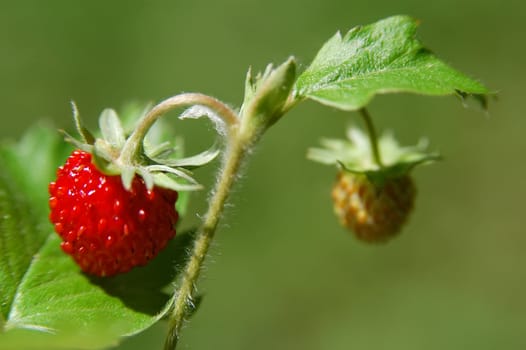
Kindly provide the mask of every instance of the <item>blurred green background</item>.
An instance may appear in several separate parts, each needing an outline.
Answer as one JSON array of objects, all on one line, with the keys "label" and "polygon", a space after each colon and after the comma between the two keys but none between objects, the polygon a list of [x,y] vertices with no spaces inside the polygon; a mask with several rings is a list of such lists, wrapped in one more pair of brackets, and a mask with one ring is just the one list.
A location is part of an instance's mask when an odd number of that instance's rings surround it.
[{"label": "blurred green background", "polygon": [[[335,32],[395,14],[409,14],[422,20],[419,35],[424,43],[446,61],[499,92],[499,99],[491,101],[488,115],[473,106],[466,108],[454,97],[435,98],[409,95],[380,96],[369,107],[379,130],[393,129],[404,143],[412,143],[425,135],[445,157],[444,162],[415,171],[420,196],[409,224],[398,238],[383,246],[364,246],[338,225],[332,213],[329,193],[336,171],[305,160],[306,148],[317,145],[319,137],[341,137],[347,124],[360,121],[356,115],[336,111],[308,102],[299,106],[266,135],[239,182],[209,258],[199,289],[205,296],[203,304],[184,331],[180,349],[517,349],[526,349],[526,292],[525,137],[526,119],[523,115],[526,51],[524,44],[526,4],[519,1],[462,0],[422,1],[276,0],[176,1],[23,1],[0,3],[0,96],[2,107],[0,138],[16,139],[33,123],[46,118],[60,128],[71,128],[69,100],[74,99],[88,125],[94,127],[99,113],[105,106],[118,108],[128,101],[157,101],[179,92],[201,91],[238,107],[242,99],[245,71],[251,65],[258,71],[270,62],[278,63],[295,54],[304,69],[322,44]],[[210,124],[190,122],[173,122],[178,134],[185,134],[189,151],[201,150],[212,142]],[[125,342],[118,349],[160,349],[165,327],[161,324]],[[207,195],[194,196],[191,216],[186,218],[185,226],[195,224],[206,206]],[[197,174],[205,184],[214,184],[210,169]]]}]

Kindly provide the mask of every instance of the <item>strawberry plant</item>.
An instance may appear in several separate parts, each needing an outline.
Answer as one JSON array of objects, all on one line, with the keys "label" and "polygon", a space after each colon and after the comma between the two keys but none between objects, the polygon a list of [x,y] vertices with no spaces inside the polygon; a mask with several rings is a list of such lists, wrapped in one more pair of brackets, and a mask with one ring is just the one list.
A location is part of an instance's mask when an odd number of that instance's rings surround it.
[{"label": "strawberry plant", "polygon": [[[324,44],[308,67],[299,73],[294,57],[277,66],[270,65],[260,74],[248,72],[245,83],[245,95],[238,110],[214,98],[198,93],[185,93],[168,98],[145,112],[129,110],[121,119],[134,121],[134,128],[125,128],[114,110],[103,110],[100,119],[100,133],[91,133],[84,127],[74,105],[74,120],[81,140],[65,134],[65,139],[74,146],[74,151],[47,127],[34,127],[18,144],[5,144],[0,149],[0,343],[3,349],[30,348],[50,349],[69,348],[95,349],[115,344],[125,337],[142,332],[159,321],[166,320],[168,325],[165,349],[175,349],[185,323],[197,309],[201,296],[196,293],[196,286],[226,203],[243,167],[268,129],[277,125],[284,115],[303,101],[311,100],[332,108],[358,113],[365,123],[365,132],[353,127],[348,132],[348,139],[323,139],[321,148],[311,148],[307,154],[310,159],[337,167],[338,175],[332,194],[337,219],[361,240],[368,242],[386,241],[402,231],[415,202],[416,187],[410,173],[416,166],[438,160],[439,154],[426,152],[425,144],[402,148],[391,134],[378,137],[366,107],[375,95],[402,92],[431,95],[473,96],[485,106],[488,90],[481,84],[445,64],[416,39],[417,21],[405,16],[394,16],[369,25],[354,28],[344,35],[337,33]],[[163,132],[152,132],[167,112],[186,107],[180,119],[207,117],[214,123],[220,141],[218,146],[194,156],[183,157],[180,140],[163,143]],[[217,155],[221,163],[214,188],[209,189],[208,208],[199,227],[188,232],[179,232],[179,223],[185,219],[190,191],[201,189],[191,170],[209,164]]]}]

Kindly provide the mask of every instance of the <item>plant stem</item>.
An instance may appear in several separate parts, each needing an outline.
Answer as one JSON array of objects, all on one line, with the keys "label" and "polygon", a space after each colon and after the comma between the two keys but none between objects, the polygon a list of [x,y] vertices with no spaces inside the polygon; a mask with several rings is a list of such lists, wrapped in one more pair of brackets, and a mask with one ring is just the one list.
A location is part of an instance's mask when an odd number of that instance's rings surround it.
[{"label": "plant stem", "polygon": [[239,136],[239,119],[237,114],[222,102],[209,96],[197,93],[187,93],[174,96],[163,101],[151,109],[141,120],[137,127],[126,141],[118,161],[125,165],[133,165],[136,160],[141,158],[144,137],[156,120],[169,111],[178,108],[191,105],[198,105],[205,106],[213,110],[227,126],[228,132],[227,138],[228,142],[219,179],[211,198],[209,207],[202,224],[197,233],[192,253],[186,266],[179,285],[179,289],[175,292],[169,318],[169,331],[165,343],[165,349],[171,350],[175,349],[181,328],[189,308],[192,304],[195,283],[199,277],[203,263],[209,248],[229,194],[238,173],[243,159],[250,145],[255,138],[251,134],[247,139]]},{"label": "plant stem", "polygon": [[202,224],[198,231],[190,259],[186,266],[182,279],[179,285],[172,312],[169,319],[169,332],[165,344],[165,350],[172,350],[176,348],[177,343],[183,323],[189,307],[193,306],[193,296],[195,284],[199,277],[202,266],[224,208],[224,205],[229,195],[231,189],[238,175],[240,167],[248,149],[249,145],[244,143],[241,139],[233,137],[231,142],[226,151],[224,165],[220,173],[219,180],[215,188],[211,198],[209,207]]},{"label": "plant stem", "polygon": [[359,111],[365,122],[369,137],[370,144],[372,152],[373,160],[378,166],[378,167],[382,168],[383,166],[378,144],[378,139],[376,131],[373,124],[372,119],[369,113],[365,108],[361,108]]},{"label": "plant stem", "polygon": [[212,97],[198,93],[184,93],[169,98],[161,102],[152,108],[141,120],[139,124],[127,140],[122,150],[119,160],[122,164],[129,165],[133,163],[135,159],[138,159],[142,150],[142,143],[145,136],[148,131],[157,119],[171,110],[192,105],[200,105],[208,107],[214,111],[223,121],[228,127],[229,131],[237,126],[238,122],[238,118],[236,113],[222,102]]}]

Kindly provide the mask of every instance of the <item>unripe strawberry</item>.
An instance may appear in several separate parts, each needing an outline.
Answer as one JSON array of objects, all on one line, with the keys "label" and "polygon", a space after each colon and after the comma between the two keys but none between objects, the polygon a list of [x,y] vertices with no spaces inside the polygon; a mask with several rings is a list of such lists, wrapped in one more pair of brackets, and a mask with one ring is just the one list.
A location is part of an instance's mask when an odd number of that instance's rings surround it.
[{"label": "unripe strawberry", "polygon": [[409,175],[387,179],[381,186],[372,183],[366,176],[342,171],[338,175],[332,191],[332,197],[334,204],[334,210],[342,225],[351,230],[359,239],[370,242],[384,241],[392,237],[399,232],[413,208],[416,190],[412,180]]},{"label": "unripe strawberry", "polygon": [[325,164],[338,166],[339,170],[338,176],[331,193],[334,204],[334,210],[341,224],[353,232],[358,239],[368,242],[378,242],[385,241],[397,234],[405,223],[413,207],[416,194],[416,188],[410,176],[410,171],[417,165],[430,162],[439,159],[438,155],[425,152],[426,143],[411,147],[400,147],[391,134],[387,134],[378,140],[378,150],[382,155],[382,164],[376,159],[368,136],[358,129],[349,129],[348,140],[327,139],[322,141],[324,148],[309,149],[308,157],[312,160]]}]

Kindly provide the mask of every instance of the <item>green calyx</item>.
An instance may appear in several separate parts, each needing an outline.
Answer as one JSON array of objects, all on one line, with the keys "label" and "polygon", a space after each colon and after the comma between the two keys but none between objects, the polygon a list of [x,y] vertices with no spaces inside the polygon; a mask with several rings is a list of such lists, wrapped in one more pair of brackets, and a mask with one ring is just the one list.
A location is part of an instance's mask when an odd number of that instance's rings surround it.
[{"label": "green calyx", "polygon": [[308,150],[307,157],[309,159],[327,165],[335,165],[346,171],[357,174],[363,174],[372,182],[378,185],[383,184],[387,179],[404,176],[417,166],[423,164],[427,164],[441,159],[440,154],[426,151],[427,147],[427,142],[422,139],[417,145],[401,147],[391,133],[384,133],[378,140],[378,150],[382,156],[382,164],[380,165],[376,162],[368,135],[359,128],[352,127],[347,130],[347,140],[337,139],[324,139],[320,141],[323,148],[312,148]]},{"label": "green calyx", "polygon": [[[181,144],[173,146],[170,142],[159,142],[163,134],[152,129],[144,138],[141,143],[136,145],[138,149],[133,152],[133,158],[122,154],[132,133],[125,129],[116,111],[112,109],[104,109],[99,118],[99,124],[101,137],[97,138],[84,127],[79,115],[76,105],[72,103],[74,121],[81,140],[77,140],[62,130],[66,140],[79,149],[92,154],[93,162],[100,171],[108,175],[120,175],[125,189],[131,189],[132,180],[137,175],[142,177],[148,189],[157,186],[177,191],[187,191],[198,190],[203,187],[193,178],[190,170],[204,165],[215,159],[219,152],[215,147],[194,156],[183,158]],[[136,110],[129,114],[135,117],[145,115]]]}]

